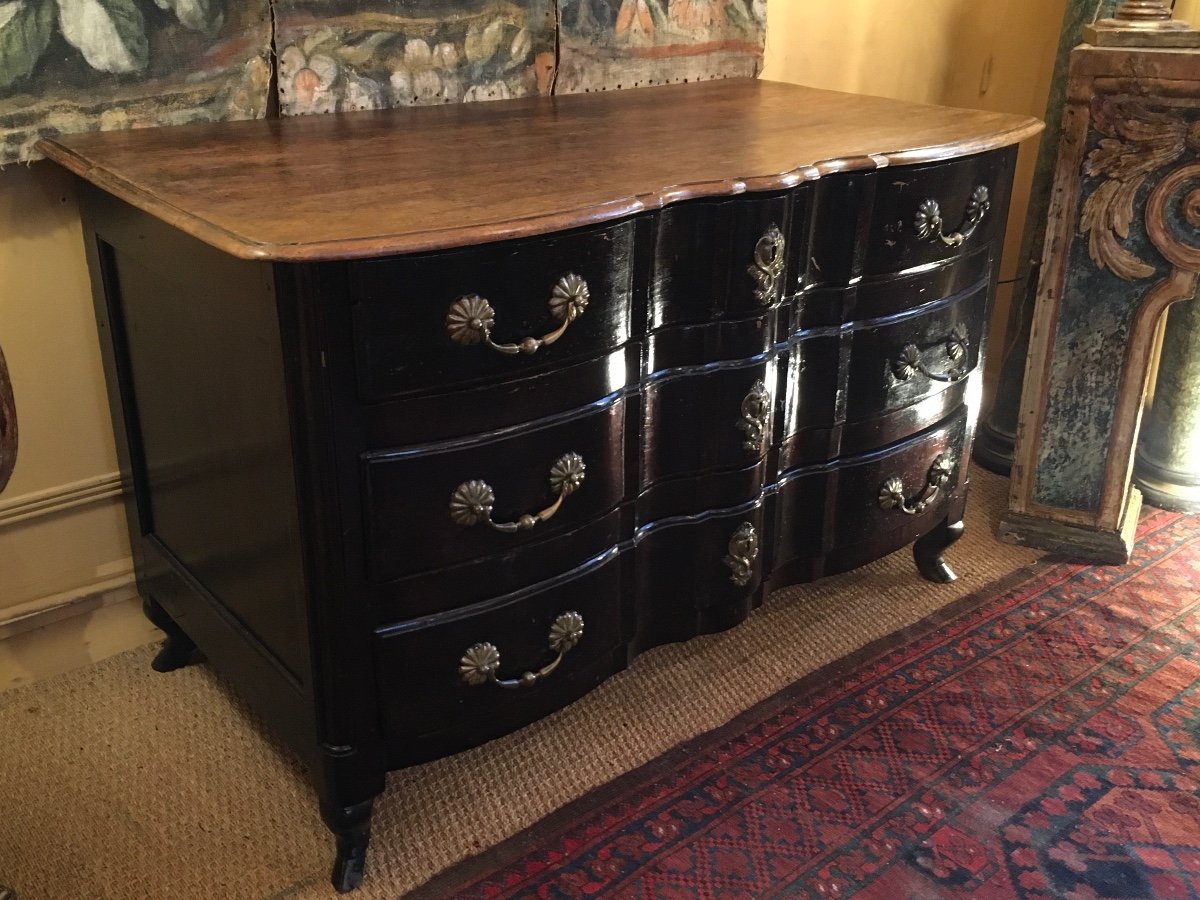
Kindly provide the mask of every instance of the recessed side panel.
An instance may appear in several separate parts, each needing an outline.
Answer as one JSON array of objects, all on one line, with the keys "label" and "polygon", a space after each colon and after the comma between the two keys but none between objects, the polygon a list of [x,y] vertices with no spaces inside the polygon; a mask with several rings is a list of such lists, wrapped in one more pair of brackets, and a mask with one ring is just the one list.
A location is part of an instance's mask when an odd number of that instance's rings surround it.
[{"label": "recessed side panel", "polygon": [[274,295],[266,269],[250,264],[201,271],[195,260],[164,254],[156,258],[101,240],[100,250],[106,269],[129,375],[126,404],[136,423],[140,531],[144,540],[163,551],[157,555],[221,606],[222,613],[235,621],[299,683],[308,681],[307,612],[291,447]]}]

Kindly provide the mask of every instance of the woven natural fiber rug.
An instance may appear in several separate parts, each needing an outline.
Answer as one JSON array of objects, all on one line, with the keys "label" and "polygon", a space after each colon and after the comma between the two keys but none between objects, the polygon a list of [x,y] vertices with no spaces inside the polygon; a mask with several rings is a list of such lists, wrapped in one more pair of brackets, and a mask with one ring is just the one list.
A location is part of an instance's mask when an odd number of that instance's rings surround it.
[{"label": "woven natural fiber rug", "polygon": [[[164,675],[151,672],[149,646],[38,684],[0,694],[0,882],[12,885],[22,900],[322,898],[335,896],[326,879],[333,851],[302,769],[262,729],[226,686],[203,664]],[[820,668],[1037,562],[1038,553],[996,542],[992,531],[1004,504],[1007,481],[975,469],[965,537],[947,553],[961,580],[951,585],[933,585],[919,578],[907,550],[840,577],[777,592],[746,623],[730,631],[655,650],[569,708],[514,734],[460,755],[392,774],[376,808],[365,883],[356,897],[393,900],[447,868],[500,843],[570,802],[731,719]]]},{"label": "woven natural fiber rug", "polygon": [[654,898],[658,900],[810,898],[1023,900],[1027,898],[1197,898],[1200,885],[1200,519],[1155,511],[1142,519],[1134,565],[1108,568],[1061,562],[993,586],[773,696],[729,723],[598,789],[489,852],[450,870],[417,893],[429,898]]}]

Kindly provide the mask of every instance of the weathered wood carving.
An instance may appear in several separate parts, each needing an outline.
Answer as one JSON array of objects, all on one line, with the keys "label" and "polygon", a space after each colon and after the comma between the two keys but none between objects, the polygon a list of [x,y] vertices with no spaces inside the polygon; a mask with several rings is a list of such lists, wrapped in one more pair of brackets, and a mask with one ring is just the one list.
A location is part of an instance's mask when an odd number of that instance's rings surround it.
[{"label": "weathered wood carving", "polygon": [[1010,508],[1000,532],[1015,542],[1068,551],[1099,561],[1124,562],[1128,557],[1142,497],[1130,487],[1133,456],[1157,325],[1169,304],[1195,295],[1200,271],[1200,80],[1196,75],[1200,52],[1183,49],[1154,51],[1084,46],[1075,50],[1067,93],[1069,98],[1034,317],[1017,440]]},{"label": "weathered wood carving", "polygon": [[5,488],[15,467],[18,443],[18,427],[14,395],[11,381],[2,348],[0,351],[0,492]]},{"label": "weathered wood carving", "polygon": [[[1082,171],[1086,177],[1104,179],[1084,203],[1080,219],[1080,233],[1089,236],[1089,253],[1093,263],[1126,281],[1150,278],[1158,270],[1126,246],[1140,190],[1157,175],[1200,151],[1200,120],[1161,101],[1154,103],[1146,98],[1097,97],[1092,106],[1093,130],[1101,136],[1097,147],[1087,155]],[[1200,222],[1200,184],[1196,179],[1194,162],[1170,173],[1154,191],[1145,208],[1147,233],[1154,246],[1164,257],[1180,256],[1185,270],[1198,268],[1196,249],[1188,247],[1189,235],[1174,222],[1191,229],[1191,241],[1195,243],[1195,228]]]}]

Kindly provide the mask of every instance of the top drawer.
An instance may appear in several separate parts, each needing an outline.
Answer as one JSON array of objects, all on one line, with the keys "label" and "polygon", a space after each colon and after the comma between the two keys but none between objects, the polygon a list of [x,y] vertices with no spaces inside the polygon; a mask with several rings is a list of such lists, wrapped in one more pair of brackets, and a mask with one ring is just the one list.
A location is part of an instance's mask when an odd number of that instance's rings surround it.
[{"label": "top drawer", "polygon": [[479,246],[461,250],[353,263],[349,265],[349,288],[353,301],[353,335],[359,395],[370,402],[435,389],[445,384],[514,377],[596,356],[627,341],[630,335],[633,256],[635,221],[630,221],[548,237]]},{"label": "top drawer", "polygon": [[690,324],[751,316],[760,313],[795,293],[795,275],[801,250],[806,192],[802,189],[792,192],[756,194],[734,199],[699,200],[666,207],[658,215],[650,298],[649,326],[652,330],[671,325]]},{"label": "top drawer", "polygon": [[864,268],[866,276],[901,271],[945,260],[981,247],[1002,234],[1009,196],[1013,151],[1008,149],[938,164],[879,171]]}]

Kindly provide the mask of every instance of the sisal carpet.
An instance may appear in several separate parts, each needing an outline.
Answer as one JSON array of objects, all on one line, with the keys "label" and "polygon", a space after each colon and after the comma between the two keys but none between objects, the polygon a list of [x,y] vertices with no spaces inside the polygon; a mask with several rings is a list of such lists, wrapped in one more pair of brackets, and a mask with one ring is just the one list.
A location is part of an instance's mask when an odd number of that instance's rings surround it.
[{"label": "sisal carpet", "polygon": [[[332,849],[302,770],[259,726],[228,688],[203,664],[162,676],[148,669],[154,648],[146,647],[40,683],[0,694],[0,881],[14,886],[22,900],[321,898],[336,896],[326,882]],[[976,469],[965,537],[947,554],[961,579],[953,585],[931,585],[918,577],[906,550],[852,573],[775,593],[746,623],[728,632],[654,650],[576,704],[513,735],[445,760],[393,773],[375,811],[372,843],[361,900],[395,899],[448,867],[504,841],[566,804],[706,732],[711,731],[814,671],[1032,564],[1042,565],[1036,552],[999,543],[991,534],[1005,501],[1007,481]]]},{"label": "sisal carpet", "polygon": [[884,641],[828,677],[800,682],[720,728],[589,794],[510,841],[434,880],[420,895],[439,898],[753,898],[923,898],[1194,898],[1200,895],[1200,520],[1155,511],[1142,519],[1135,565],[1119,568],[1060,563],[1009,581]]}]

